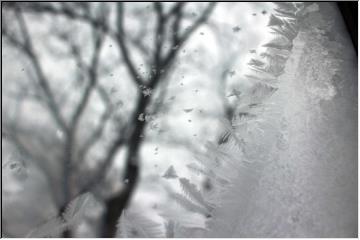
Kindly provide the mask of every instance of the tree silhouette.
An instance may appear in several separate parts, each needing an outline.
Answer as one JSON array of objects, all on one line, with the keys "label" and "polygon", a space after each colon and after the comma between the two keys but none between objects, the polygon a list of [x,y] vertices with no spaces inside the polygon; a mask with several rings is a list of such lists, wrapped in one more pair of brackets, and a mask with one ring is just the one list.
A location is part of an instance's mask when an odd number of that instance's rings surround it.
[{"label": "tree silhouette", "polygon": [[[144,29],[142,33],[154,36],[152,46],[148,47],[142,35],[134,36],[127,31],[125,26],[126,4],[122,3],[13,3],[9,2],[3,5],[2,34],[5,41],[24,55],[31,69],[33,81],[15,94],[17,103],[21,105],[23,100],[28,97],[34,99],[44,105],[55,127],[62,137],[63,142],[54,146],[58,162],[62,169],[60,178],[61,186],[61,192],[54,195],[60,195],[58,214],[62,214],[70,200],[80,193],[93,192],[102,185],[116,155],[123,148],[127,148],[123,178],[120,182],[126,182],[125,187],[121,190],[114,193],[105,199],[105,210],[101,237],[114,237],[116,230],[116,224],[123,210],[127,205],[136,186],[141,168],[139,161],[139,150],[145,137],[144,132],[150,121],[138,121],[140,114],[152,115],[156,114],[163,103],[164,99],[155,99],[151,92],[166,91],[166,83],[179,53],[186,42],[199,27],[207,21],[216,3],[208,3],[196,19],[192,21],[188,27],[184,28],[184,22],[188,19],[185,9],[186,3],[173,3],[167,11],[163,3],[155,2],[145,11],[150,11],[154,21],[153,29]],[[90,28],[91,54],[88,62],[83,55],[81,47],[71,39],[71,33],[59,31],[54,31],[53,35],[68,46],[69,51],[68,56],[78,69],[77,74],[74,78],[80,85],[76,91],[78,95],[77,100],[73,105],[71,114],[65,113],[62,106],[68,97],[66,93],[62,95],[51,84],[52,79],[48,74],[47,65],[42,61],[37,46],[37,41],[31,32],[27,19],[35,15],[60,16],[66,18],[68,22],[79,22]],[[116,45],[113,49],[118,48],[122,61],[120,65],[126,68],[129,77],[137,90],[133,108],[127,120],[119,120],[112,97],[99,82],[101,71],[102,53],[106,38],[110,38]],[[22,153],[34,159],[46,159],[49,155],[45,150],[49,141],[47,134],[31,134],[32,138],[37,138],[39,142],[43,142],[43,153],[41,157],[24,139],[24,135],[28,130],[22,131],[20,127],[10,121],[5,121],[3,135],[17,146]],[[107,124],[113,124],[114,129],[114,137],[110,140],[105,154],[96,170],[87,178],[85,183],[77,181],[77,177],[82,170],[82,165],[87,159],[95,144],[101,142]],[[79,133],[84,127],[83,119],[95,94],[99,96],[105,109],[99,117],[98,125],[87,129],[89,133],[87,138],[80,137]],[[134,59],[135,51],[139,52],[149,72],[147,75],[141,74],[136,67]],[[72,231],[68,230],[63,232],[63,237],[72,237]],[[34,92],[32,96],[27,96],[29,88]],[[164,50],[165,44],[169,47]],[[43,168],[42,163],[37,164]],[[139,21],[143,21],[139,15]]]}]

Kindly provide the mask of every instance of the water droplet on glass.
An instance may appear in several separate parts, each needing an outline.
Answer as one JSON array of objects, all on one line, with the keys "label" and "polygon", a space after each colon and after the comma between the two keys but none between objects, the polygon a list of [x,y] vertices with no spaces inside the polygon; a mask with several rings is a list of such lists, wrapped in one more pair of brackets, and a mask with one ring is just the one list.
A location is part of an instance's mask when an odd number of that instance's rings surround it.
[{"label": "water droplet on glass", "polygon": [[24,163],[20,162],[13,162],[9,164],[10,171],[11,170],[19,180],[25,180],[27,177],[28,176],[26,168]]},{"label": "water droplet on glass", "polygon": [[142,92],[144,96],[144,97],[151,96],[152,92],[153,91],[149,88],[146,89],[142,91]]},{"label": "water droplet on glass", "polygon": [[236,71],[234,70],[230,71],[228,73],[230,77],[233,77],[236,73]]},{"label": "water droplet on glass", "polygon": [[63,131],[59,130],[56,130],[56,135],[58,139],[63,139],[64,135]]},{"label": "water droplet on glass", "polygon": [[145,113],[141,113],[138,118],[139,121],[145,121],[144,114]]},{"label": "water droplet on glass", "polygon": [[17,163],[11,163],[9,166],[9,167],[12,171],[14,169],[19,165]]},{"label": "water droplet on glass", "polygon": [[242,29],[238,26],[236,26],[232,28],[233,32],[235,32],[235,33],[240,31]]}]

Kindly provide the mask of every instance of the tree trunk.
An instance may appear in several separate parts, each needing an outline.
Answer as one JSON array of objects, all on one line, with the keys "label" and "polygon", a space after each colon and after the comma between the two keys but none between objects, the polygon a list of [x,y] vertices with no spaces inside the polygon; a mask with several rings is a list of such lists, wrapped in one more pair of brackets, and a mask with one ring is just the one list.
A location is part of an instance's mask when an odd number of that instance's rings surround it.
[{"label": "tree trunk", "polygon": [[115,237],[116,233],[116,228],[119,218],[122,213],[123,209],[126,207],[130,200],[131,195],[135,187],[137,181],[139,168],[136,166],[130,165],[126,173],[129,181],[125,189],[121,193],[116,195],[112,198],[106,201],[106,210],[103,223],[103,228],[102,237],[106,238]]},{"label": "tree trunk", "polygon": [[138,163],[139,157],[139,151],[142,140],[141,135],[146,125],[146,121],[140,121],[136,118],[138,118],[139,114],[144,113],[146,108],[151,101],[151,97],[143,97],[140,93],[138,101],[137,108],[132,118],[133,123],[135,123],[134,129],[128,141],[128,146],[129,148],[126,159],[125,172],[123,179],[123,183],[127,185],[121,192],[117,194],[113,197],[106,201],[106,211],[104,216],[102,237],[115,237],[116,232],[116,228],[118,220],[124,209],[127,205],[136,186],[138,178],[140,168]]},{"label": "tree trunk", "polygon": [[[60,209],[59,213],[60,217],[66,210],[67,205],[71,200],[72,196],[71,191],[71,173],[72,169],[71,168],[72,156],[73,134],[72,130],[68,130],[70,131],[67,134],[67,140],[65,144],[64,150],[63,167],[63,194],[64,198],[63,200],[64,204],[63,205]],[[63,231],[62,236],[64,238],[72,238],[72,233],[71,229],[68,227]]]},{"label": "tree trunk", "polygon": [[[61,237],[64,238],[72,238],[73,236],[72,232],[70,228],[66,228],[62,233]],[[59,215],[61,216],[65,211],[67,206],[67,203],[66,203],[61,207]]]}]

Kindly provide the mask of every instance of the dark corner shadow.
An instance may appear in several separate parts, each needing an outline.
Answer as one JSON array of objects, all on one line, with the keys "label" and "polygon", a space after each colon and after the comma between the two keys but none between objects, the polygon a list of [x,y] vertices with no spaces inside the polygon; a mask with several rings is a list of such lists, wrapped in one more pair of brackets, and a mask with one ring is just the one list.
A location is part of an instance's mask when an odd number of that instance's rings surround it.
[{"label": "dark corner shadow", "polygon": [[343,2],[337,2],[337,4],[342,15],[353,43],[356,53],[357,55],[358,51],[358,2],[356,1],[347,1]]}]

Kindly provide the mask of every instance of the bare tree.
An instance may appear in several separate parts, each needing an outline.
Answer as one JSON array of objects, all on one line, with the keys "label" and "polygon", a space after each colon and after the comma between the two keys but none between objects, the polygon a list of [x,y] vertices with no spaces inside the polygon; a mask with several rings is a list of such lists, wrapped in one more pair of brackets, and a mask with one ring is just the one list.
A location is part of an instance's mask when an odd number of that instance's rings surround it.
[{"label": "bare tree", "polygon": [[[56,128],[65,134],[63,144],[56,146],[60,154],[59,160],[62,167],[62,173],[60,178],[62,183],[61,193],[62,199],[58,210],[60,216],[69,202],[76,195],[87,192],[94,192],[96,188],[102,184],[119,149],[126,147],[127,151],[125,161],[123,179],[118,181],[126,182],[124,189],[113,194],[105,200],[105,211],[101,237],[114,237],[116,230],[117,221],[123,210],[127,205],[136,186],[141,167],[139,163],[139,150],[144,139],[144,132],[149,121],[138,121],[140,114],[156,114],[163,103],[163,98],[155,99],[153,92],[166,92],[166,82],[173,68],[180,50],[195,31],[206,22],[215,6],[215,2],[207,4],[201,13],[187,28],[183,27],[185,20],[189,22],[185,13],[186,3],[174,3],[166,10],[164,3],[154,1],[152,15],[154,19],[153,46],[147,47],[141,35],[133,36],[126,31],[125,15],[126,11],[124,3],[101,3],[97,4],[75,3],[6,3],[3,9],[7,15],[13,14],[12,18],[3,17],[2,32],[4,37],[8,43],[20,51],[31,65],[31,69],[35,73],[36,85],[34,98],[44,104]],[[35,13],[66,17],[67,21],[82,22],[91,28],[92,53],[88,64],[83,58],[80,47],[73,43],[67,34],[57,34],[57,37],[67,44],[72,60],[80,69],[80,74],[76,77],[77,81],[85,82],[81,88],[77,90],[80,95],[71,113],[66,116],[63,112],[61,99],[51,86],[51,78],[45,74],[46,67],[41,61],[35,47],[36,41],[29,30],[27,16]],[[137,90],[134,107],[127,120],[116,118],[114,106],[112,97],[99,82],[102,48],[106,37],[109,37],[117,44],[122,61],[121,65],[125,67],[132,82]],[[106,152],[98,168],[84,184],[76,181],[77,172],[87,157],[88,153],[101,138],[107,122],[112,122],[116,128],[115,136],[111,140]],[[79,132],[82,127],[81,120],[90,104],[93,94],[98,94],[106,109],[99,118],[99,124],[91,129],[88,139],[79,139]],[[6,127],[6,135],[25,154],[29,155],[33,159],[39,159],[20,137],[19,126]],[[136,67],[134,61],[134,51],[140,52],[149,71],[149,75],[142,75]],[[63,237],[71,237],[72,232],[68,230],[63,233]],[[24,91],[19,93],[20,97],[17,101],[21,104]],[[113,14],[116,22],[111,22]],[[13,31],[12,25],[18,25]],[[41,136],[34,136],[41,141]],[[150,94],[142,94],[146,90]]]}]

